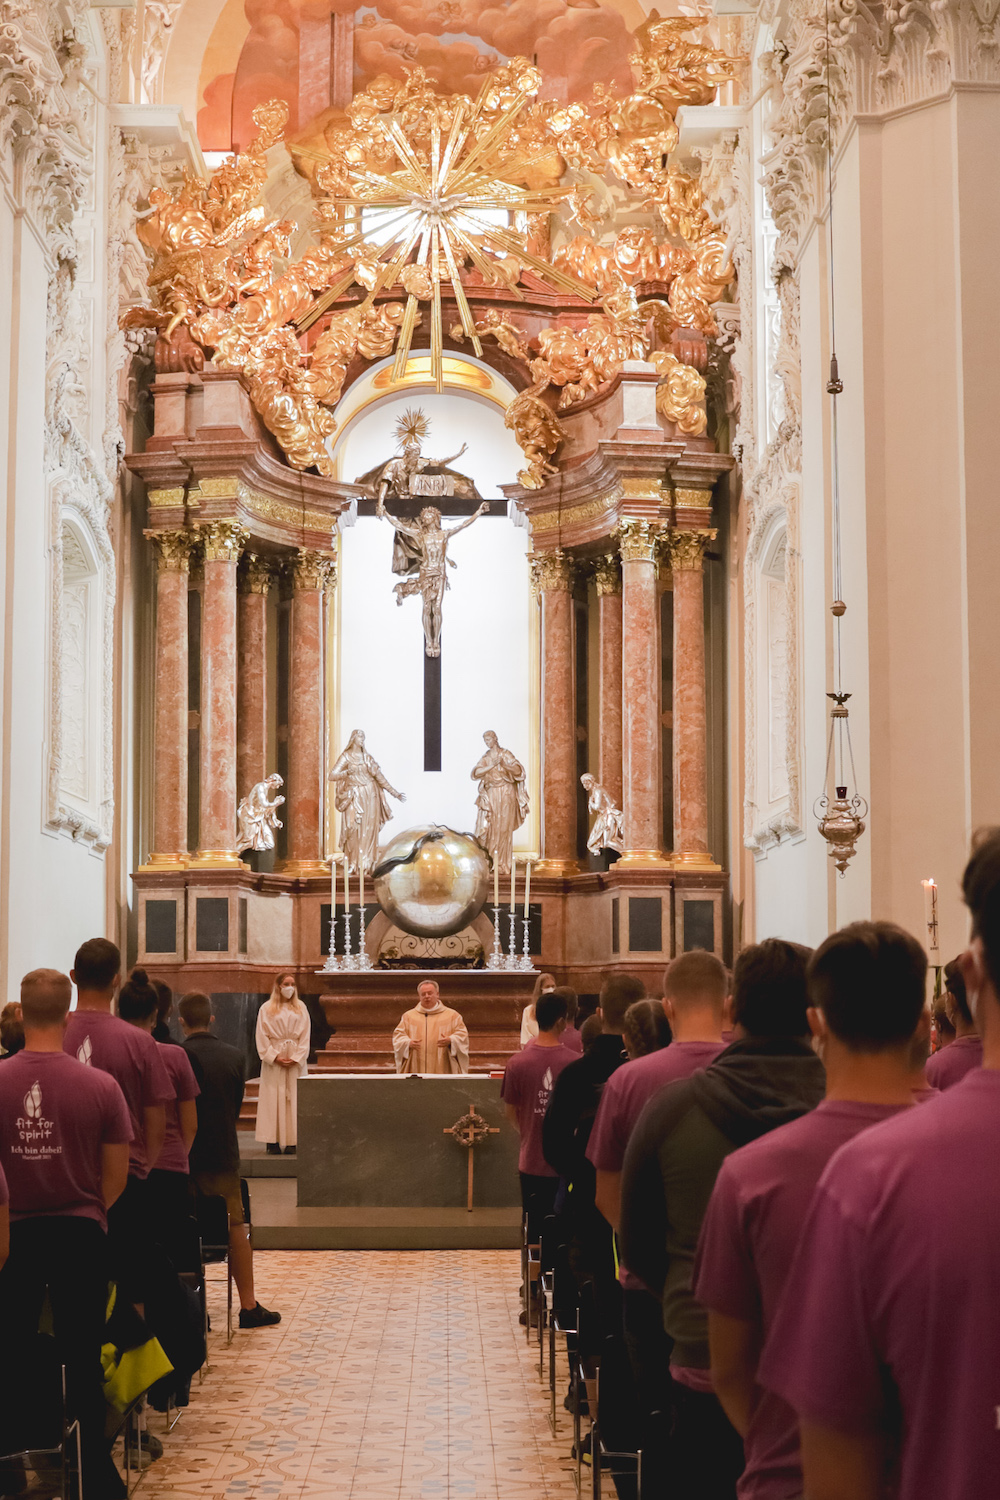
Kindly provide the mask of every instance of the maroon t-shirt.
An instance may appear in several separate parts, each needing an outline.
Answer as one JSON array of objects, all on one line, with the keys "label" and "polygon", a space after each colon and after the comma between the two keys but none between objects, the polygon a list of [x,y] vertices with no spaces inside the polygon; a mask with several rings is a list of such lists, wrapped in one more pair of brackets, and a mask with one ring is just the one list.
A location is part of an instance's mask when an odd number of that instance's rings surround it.
[{"label": "maroon t-shirt", "polygon": [[126,1102],[115,1080],[105,1073],[86,1068],[65,1054],[23,1050],[0,1067],[0,1158],[8,1183],[12,1220],[48,1216],[91,1217],[106,1228],[106,1216],[102,1192],[102,1146],[130,1142],[132,1129]]},{"label": "maroon t-shirt", "polygon": [[978,1034],[957,1038],[929,1058],[925,1066],[925,1077],[931,1086],[940,1090],[946,1090],[957,1084],[972,1070],[982,1066],[982,1042]]},{"label": "maroon t-shirt", "polygon": [[183,1048],[174,1044],[156,1043],[174,1090],[174,1101],[166,1105],[166,1130],[163,1148],[156,1164],[156,1169],[186,1174],[188,1170],[188,1151],[184,1144],[180,1125],[179,1104],[193,1100],[199,1095],[200,1091],[187,1055]]},{"label": "maroon t-shirt", "polygon": [[9,1196],[6,1178],[1,1167],[0,1170],[0,1206],[6,1206],[9,1200]]},{"label": "maroon t-shirt", "polygon": [[502,1100],[516,1109],[520,1136],[519,1171],[525,1174],[551,1178],[557,1175],[545,1160],[542,1149],[542,1130],[545,1115],[556,1079],[564,1068],[577,1059],[577,1054],[565,1046],[547,1047],[534,1043],[511,1057],[505,1071],[501,1092]]},{"label": "maroon t-shirt", "polygon": [[[900,1112],[900,1107],[826,1100],[812,1112],[732,1153],[725,1159],[716,1180],[699,1241],[692,1282],[695,1297],[709,1310],[755,1325],[761,1345],[773,1321],[818,1180],[834,1152],[860,1132]],[[779,1397],[756,1386],[745,1447],[746,1467],[736,1489],[741,1500],[798,1500],[803,1487],[796,1413]]]},{"label": "maroon t-shirt", "polygon": [[64,1051],[79,1061],[111,1075],[119,1085],[127,1103],[132,1126],[132,1145],[130,1151],[129,1174],[143,1180],[149,1172],[144,1143],[144,1109],[158,1104],[167,1105],[174,1097],[173,1087],[161,1057],[161,1049],[149,1034],[106,1012],[76,1010],[70,1015],[64,1039]]},{"label": "maroon t-shirt", "polygon": [[587,1150],[586,1156],[598,1171],[622,1172],[626,1148],[633,1129],[647,1102],[666,1084],[685,1078],[706,1067],[725,1049],[723,1042],[693,1041],[673,1041],[664,1048],[625,1063],[611,1075],[604,1087]]},{"label": "maroon t-shirt", "polygon": [[[995,1189],[1000,1146],[1000,1071],[979,1069],[925,1107],[912,1109],[865,1132],[836,1152],[819,1182],[784,1295],[763,1354],[758,1377],[810,1423],[850,1434],[888,1427],[901,1445],[896,1500],[979,1500],[997,1493],[1000,1456],[1000,1194]],[[942,1393],[947,1393],[946,1418],[942,1419]]]},{"label": "maroon t-shirt", "polygon": [[574,1026],[567,1026],[561,1034],[560,1038],[561,1044],[573,1052],[578,1056],[582,1055],[583,1047],[582,1039],[580,1031]]}]

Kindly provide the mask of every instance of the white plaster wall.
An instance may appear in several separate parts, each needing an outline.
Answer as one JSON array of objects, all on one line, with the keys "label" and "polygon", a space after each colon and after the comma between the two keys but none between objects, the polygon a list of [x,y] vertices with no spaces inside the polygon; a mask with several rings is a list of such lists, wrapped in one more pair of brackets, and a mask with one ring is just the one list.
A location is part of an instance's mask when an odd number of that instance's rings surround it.
[{"label": "white plaster wall", "polygon": [[[419,596],[395,603],[391,565],[393,531],[390,523],[364,516],[342,535],[339,570],[337,675],[331,755],[338,755],[353,728],[365,729],[368,747],[393,785],[407,794],[406,804],[391,803],[395,815],[382,834],[385,842],[408,827],[435,822],[470,831],[474,828],[476,787],[469,774],[484,750],[482,732],[492,728],[532,771],[531,801],[537,812],[537,715],[533,713],[532,612],[527,562],[528,532],[505,517],[483,517],[450,544],[449,590],[444,598],[442,642],[442,770],[437,774],[423,771],[423,707],[424,647]],[[341,473],[352,480],[396,452],[395,422],[403,409],[420,405],[432,423],[424,454],[438,459],[451,456],[466,442],[469,449],[452,466],[473,478],[483,498],[500,498],[499,484],[513,481],[522,458],[496,405],[464,396],[416,391],[365,411],[344,437]],[[538,849],[534,816],[514,840],[516,853]]]}]

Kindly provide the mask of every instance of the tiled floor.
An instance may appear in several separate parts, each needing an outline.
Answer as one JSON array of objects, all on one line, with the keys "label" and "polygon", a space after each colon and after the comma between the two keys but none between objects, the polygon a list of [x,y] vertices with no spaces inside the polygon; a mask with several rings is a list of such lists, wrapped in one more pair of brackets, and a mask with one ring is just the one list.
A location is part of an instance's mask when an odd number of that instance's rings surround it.
[{"label": "tiled floor", "polygon": [[[165,1455],[143,1475],[139,1500],[295,1500],[329,1496],[341,1500],[565,1500],[573,1496],[568,1419],[557,1443],[550,1434],[535,1353],[517,1325],[519,1262],[516,1252],[472,1251],[424,1252],[269,1252],[255,1257],[259,1300],[284,1314],[278,1328],[236,1334],[228,1349],[223,1332],[211,1334],[209,1371],[174,1431],[164,1437]],[[213,1329],[226,1326],[221,1289],[212,1288]],[[150,1429],[162,1436],[163,1420],[151,1414]]]}]

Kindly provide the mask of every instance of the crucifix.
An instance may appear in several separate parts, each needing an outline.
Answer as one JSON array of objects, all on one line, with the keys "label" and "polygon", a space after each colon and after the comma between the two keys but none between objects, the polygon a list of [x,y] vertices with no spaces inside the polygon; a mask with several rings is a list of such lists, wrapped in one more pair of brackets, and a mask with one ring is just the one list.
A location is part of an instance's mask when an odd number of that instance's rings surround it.
[{"label": "crucifix", "polygon": [[474,1147],[481,1141],[486,1139],[489,1134],[499,1133],[498,1127],[489,1127],[483,1117],[473,1108],[452,1126],[444,1128],[443,1133],[450,1134],[468,1150],[468,1176],[467,1209],[470,1214],[473,1210],[474,1164]]},{"label": "crucifix", "polygon": [[469,526],[490,507],[485,503],[455,526],[443,528],[441,509],[426,504],[413,519],[391,514],[384,508],[387,496],[409,502],[424,497],[456,497],[467,500],[480,498],[472,479],[448,467],[466,448],[444,460],[425,459],[421,446],[429,431],[429,423],[422,410],[407,410],[397,423],[397,439],[402,452],[357,479],[375,493],[377,517],[390,520],[395,529],[392,570],[400,579],[394,588],[397,605],[413,595],[421,596],[425,647],[424,672],[424,771],[441,771],[441,678],[440,663],[443,596],[448,587],[447,569],[457,566],[447,553],[451,538]]}]

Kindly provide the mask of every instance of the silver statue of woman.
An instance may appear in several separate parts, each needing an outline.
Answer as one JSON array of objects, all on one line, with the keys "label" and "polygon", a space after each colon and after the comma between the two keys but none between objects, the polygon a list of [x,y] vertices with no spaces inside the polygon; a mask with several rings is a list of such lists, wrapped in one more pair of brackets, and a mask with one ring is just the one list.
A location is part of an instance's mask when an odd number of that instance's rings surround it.
[{"label": "silver statue of woman", "polygon": [[329,780],[336,784],[335,805],[341,816],[341,847],[352,873],[356,872],[363,861],[365,871],[371,871],[377,863],[381,828],[393,816],[386,796],[391,796],[404,803],[406,795],[393,788],[372,756],[365,750],[365,734],[356,729],[351,735],[348,744],[329,773]]},{"label": "silver statue of woman", "polygon": [[264,780],[254,785],[238,806],[236,852],[275,850],[275,831],[283,826],[276,814],[276,809],[285,802],[284,796],[278,795],[269,801],[269,793],[283,785],[283,779],[279,773],[273,773]]},{"label": "silver statue of woman", "polygon": [[490,730],[483,733],[487,749],[470,775],[481,785],[476,801],[477,813],[475,836],[488,851],[501,874],[509,874],[513,857],[513,835],[529,815],[529,800],[525,785],[526,775],[524,767],[510,751],[501,747],[494,731]]},{"label": "silver statue of woman", "polygon": [[581,783],[588,793],[588,811],[596,816],[587,841],[587,849],[596,856],[604,849],[612,849],[620,854],[624,852],[623,813],[615,804],[609,792],[590,773],[581,776]]}]

